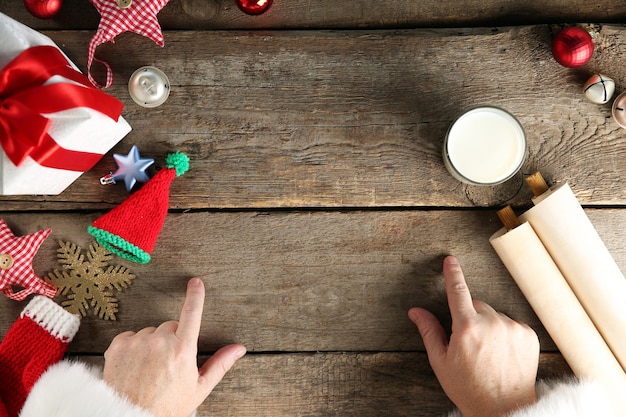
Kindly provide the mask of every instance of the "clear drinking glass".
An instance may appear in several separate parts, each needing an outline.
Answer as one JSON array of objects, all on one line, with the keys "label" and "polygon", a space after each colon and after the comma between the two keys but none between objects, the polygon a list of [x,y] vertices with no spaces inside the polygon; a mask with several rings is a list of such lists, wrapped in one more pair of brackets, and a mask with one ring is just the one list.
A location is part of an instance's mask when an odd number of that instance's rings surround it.
[{"label": "clear drinking glass", "polygon": [[524,163],[527,153],[527,144],[525,132],[518,120],[510,113],[497,107],[485,106],[474,108],[464,113],[453,122],[446,135],[443,147],[443,157],[444,163],[449,172],[458,180],[468,184],[477,185],[495,185],[505,182],[516,174]]}]

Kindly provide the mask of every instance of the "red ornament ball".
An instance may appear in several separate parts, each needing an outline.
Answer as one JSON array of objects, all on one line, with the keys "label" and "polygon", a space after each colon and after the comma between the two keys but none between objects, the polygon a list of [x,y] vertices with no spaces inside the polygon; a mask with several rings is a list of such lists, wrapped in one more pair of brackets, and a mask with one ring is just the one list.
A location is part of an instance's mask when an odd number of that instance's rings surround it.
[{"label": "red ornament ball", "polygon": [[27,10],[34,16],[41,19],[48,19],[53,17],[57,15],[61,8],[62,4],[62,0],[24,0],[24,4]]},{"label": "red ornament ball", "polygon": [[258,15],[263,13],[268,10],[271,5],[273,0],[236,0],[238,7],[244,12],[251,15]]},{"label": "red ornament ball", "polygon": [[592,37],[585,29],[573,25],[562,30],[554,37],[552,45],[552,54],[558,63],[566,67],[572,68],[581,66],[585,64],[591,59],[594,49],[594,45]]}]

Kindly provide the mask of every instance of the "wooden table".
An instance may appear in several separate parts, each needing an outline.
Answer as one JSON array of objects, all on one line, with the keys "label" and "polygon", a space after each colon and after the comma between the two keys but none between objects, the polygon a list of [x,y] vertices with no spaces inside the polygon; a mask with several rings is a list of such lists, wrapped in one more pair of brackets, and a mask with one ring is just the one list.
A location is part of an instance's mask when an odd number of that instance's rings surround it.
[{"label": "wooden table", "polygon": [[[202,406],[198,416],[439,416],[451,407],[429,367],[422,342],[405,312],[412,306],[427,306],[449,323],[440,269],[444,254],[459,256],[474,296],[536,329],[542,344],[540,376],[555,376],[571,372],[487,241],[500,226],[494,211],[508,203],[520,211],[529,206],[531,194],[522,177],[539,169],[551,185],[568,181],[622,270],[626,270],[626,186],[626,133],[611,120],[610,105],[594,105],[582,96],[581,85],[595,71],[614,77],[619,93],[626,87],[626,31],[613,23],[625,21],[626,5],[607,1],[528,1],[521,5],[495,0],[443,2],[277,0],[267,14],[247,17],[229,0],[220,1],[215,16],[208,0],[172,0],[159,15],[166,42],[164,49],[135,34],[125,34],[98,49],[97,56],[112,64],[116,80],[108,92],[126,103],[124,114],[134,131],[60,196],[1,196],[0,214],[18,235],[49,227],[53,230],[35,259],[35,271],[42,276],[59,267],[55,257],[58,240],[72,241],[86,248],[92,241],[85,229],[93,220],[129,196],[123,186],[100,186],[98,179],[116,167],[111,153],[127,153],[133,144],[160,164],[168,152],[179,150],[190,154],[192,170],[172,183],[169,214],[150,263],[144,266],[120,261],[138,275],[133,285],[120,295],[118,321],[103,321],[88,315],[70,349],[71,355],[97,363],[115,333],[154,325],[177,316],[188,277],[199,276],[206,282],[207,296],[200,347],[203,356],[230,342],[245,343],[249,351]],[[442,139],[453,118],[465,108],[483,104],[500,106],[515,114],[527,130],[529,155],[520,175],[498,187],[463,186],[446,172],[441,159]],[[68,0],[56,20],[40,21],[29,15],[19,0],[1,3],[0,11],[48,35],[84,70],[89,42],[100,17],[86,0]],[[579,70],[566,69],[555,62],[550,53],[551,36],[567,22],[597,22],[596,52],[591,62]],[[132,72],[143,65],[155,65],[171,77],[172,93],[166,103],[155,109],[140,108],[129,97],[126,84]],[[0,297],[0,333],[5,332],[25,305]]]}]

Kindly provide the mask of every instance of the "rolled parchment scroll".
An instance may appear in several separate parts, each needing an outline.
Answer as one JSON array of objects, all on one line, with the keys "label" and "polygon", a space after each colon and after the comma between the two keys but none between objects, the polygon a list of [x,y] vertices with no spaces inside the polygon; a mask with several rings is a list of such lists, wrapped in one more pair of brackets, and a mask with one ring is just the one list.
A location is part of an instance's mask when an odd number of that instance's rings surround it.
[{"label": "rolled parchment scroll", "polygon": [[624,370],[626,370],[626,279],[574,195],[568,184],[553,188],[534,199],[535,206],[520,216],[520,221],[529,223],[545,247],[585,310]]},{"label": "rolled parchment scroll", "polygon": [[622,401],[626,388],[626,374],[585,311],[554,261],[529,223],[525,222],[514,229],[508,231],[505,227],[490,237],[490,242],[551,337],[576,376],[580,378],[595,380],[602,384],[620,415],[626,415],[626,402]]}]

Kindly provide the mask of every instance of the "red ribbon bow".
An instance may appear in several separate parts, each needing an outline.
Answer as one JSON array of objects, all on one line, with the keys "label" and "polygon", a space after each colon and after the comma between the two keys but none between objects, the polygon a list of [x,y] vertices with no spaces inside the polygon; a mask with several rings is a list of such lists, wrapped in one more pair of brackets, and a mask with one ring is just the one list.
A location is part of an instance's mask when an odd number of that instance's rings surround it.
[{"label": "red ribbon bow", "polygon": [[[10,160],[18,167],[29,156],[40,165],[51,168],[84,172],[94,166],[102,156],[101,154],[70,150],[61,147],[47,132],[51,121],[41,114],[53,113],[78,107],[91,108],[117,121],[123,109],[123,104],[113,97],[93,88],[86,77],[71,67],[62,53],[54,46],[37,46],[28,49],[21,53],[0,71],[0,145]],[[72,81],[49,84],[44,84],[55,74]]]}]

